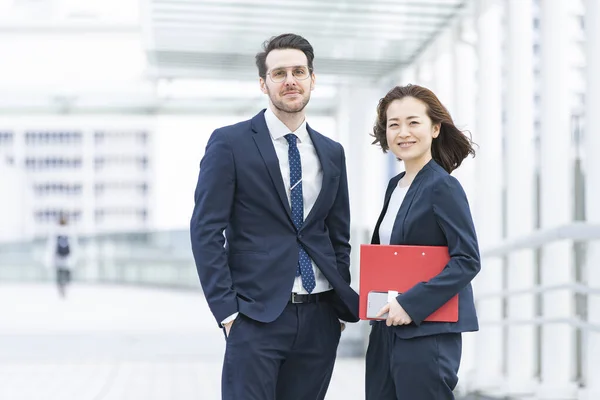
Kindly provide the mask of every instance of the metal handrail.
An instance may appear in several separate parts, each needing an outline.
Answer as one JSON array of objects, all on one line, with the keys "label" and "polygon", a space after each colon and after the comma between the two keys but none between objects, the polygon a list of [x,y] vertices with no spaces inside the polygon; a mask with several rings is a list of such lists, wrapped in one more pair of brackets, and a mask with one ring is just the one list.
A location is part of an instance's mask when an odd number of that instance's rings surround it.
[{"label": "metal handrail", "polygon": [[553,324],[567,324],[574,327],[585,329],[591,331],[600,332],[600,325],[592,324],[585,321],[579,318],[545,318],[535,317],[537,318],[525,319],[513,319],[491,320],[482,320],[478,322],[482,325],[489,326],[504,326],[527,325],[533,325],[535,326]]},{"label": "metal handrail", "polygon": [[567,289],[572,291],[575,293],[593,295],[600,295],[600,288],[589,287],[580,283],[572,283],[568,284],[553,285],[541,286],[535,286],[525,289],[508,290],[495,292],[485,293],[477,296],[477,300],[486,300],[491,298],[508,297],[513,295],[536,294],[544,293]]},{"label": "metal handrail", "polygon": [[586,241],[593,240],[600,240],[600,224],[592,224],[585,222],[573,222],[573,223],[548,229],[543,229],[536,231],[531,234],[506,240],[502,244],[485,249],[481,253],[483,258],[500,257],[504,256],[518,250],[539,248],[545,245],[562,240]]}]

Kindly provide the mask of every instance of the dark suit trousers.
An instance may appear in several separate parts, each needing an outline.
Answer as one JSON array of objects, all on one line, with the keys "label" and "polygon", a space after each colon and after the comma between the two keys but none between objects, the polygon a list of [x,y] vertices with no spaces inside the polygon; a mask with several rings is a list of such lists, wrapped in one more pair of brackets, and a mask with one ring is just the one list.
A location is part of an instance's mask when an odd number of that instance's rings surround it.
[{"label": "dark suit trousers", "polygon": [[222,400],[319,400],[324,399],[332,374],[341,332],[340,323],[331,304],[326,302],[304,304],[288,304],[279,318],[270,323],[261,323],[239,314],[232,326],[227,340],[222,377]]},{"label": "dark suit trousers", "polygon": [[387,327],[384,322],[378,322],[372,325],[366,359],[366,400],[454,400],[453,390],[459,381],[457,375],[459,367],[462,349],[462,339],[460,333],[439,334],[408,339],[400,339],[394,332],[394,328]]}]

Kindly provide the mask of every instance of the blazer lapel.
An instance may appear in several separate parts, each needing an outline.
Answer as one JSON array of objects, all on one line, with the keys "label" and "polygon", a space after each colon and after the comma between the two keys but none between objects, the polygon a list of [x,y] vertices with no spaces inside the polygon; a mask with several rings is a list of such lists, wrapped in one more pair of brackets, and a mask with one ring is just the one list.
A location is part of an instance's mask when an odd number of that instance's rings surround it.
[{"label": "blazer lapel", "polygon": [[372,235],[371,244],[380,244],[379,229],[385,215],[387,211],[393,190],[397,185],[400,179],[404,176],[405,172],[403,172],[396,176],[391,179],[385,194],[384,203],[382,210],[378,219]]},{"label": "blazer lapel", "polygon": [[424,180],[424,174],[426,173],[427,167],[423,167],[418,173],[412,183],[403,200],[400,208],[398,212],[394,223],[390,240],[390,244],[399,244],[404,243],[404,223],[415,196],[418,191],[420,186]]},{"label": "blazer lapel", "polygon": [[316,213],[322,202],[324,197],[323,193],[331,188],[329,182],[333,176],[332,172],[334,168],[333,162],[330,157],[326,154],[325,144],[323,142],[321,137],[311,128],[307,125],[307,130],[314,146],[321,165],[323,175],[321,189],[315,202],[309,213],[305,218],[303,226],[305,226]]},{"label": "blazer lapel", "polygon": [[285,188],[279,164],[279,160],[275,151],[272,139],[269,133],[265,120],[263,111],[255,116],[252,120],[252,130],[255,132],[253,137],[255,142],[268,170],[270,177],[289,218],[292,220],[291,211],[287,196],[285,192]]}]

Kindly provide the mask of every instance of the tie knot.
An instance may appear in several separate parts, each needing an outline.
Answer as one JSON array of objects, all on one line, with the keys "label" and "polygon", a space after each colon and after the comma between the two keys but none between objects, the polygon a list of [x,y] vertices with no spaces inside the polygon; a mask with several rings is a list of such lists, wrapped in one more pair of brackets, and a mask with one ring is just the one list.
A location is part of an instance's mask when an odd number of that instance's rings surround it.
[{"label": "tie knot", "polygon": [[290,145],[294,146],[296,145],[297,137],[295,134],[291,133],[289,134],[287,134],[284,136],[286,140],[287,140]]}]

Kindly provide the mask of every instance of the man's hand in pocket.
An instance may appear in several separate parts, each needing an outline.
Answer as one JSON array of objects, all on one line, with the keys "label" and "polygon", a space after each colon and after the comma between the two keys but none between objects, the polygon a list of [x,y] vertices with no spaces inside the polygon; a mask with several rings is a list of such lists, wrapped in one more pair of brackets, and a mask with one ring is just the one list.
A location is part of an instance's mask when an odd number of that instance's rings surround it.
[{"label": "man's hand in pocket", "polygon": [[233,320],[225,324],[223,324],[224,329],[225,327],[226,336],[229,337],[230,330],[235,320]]}]

